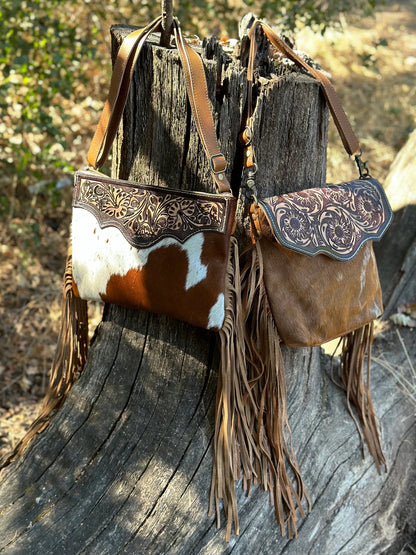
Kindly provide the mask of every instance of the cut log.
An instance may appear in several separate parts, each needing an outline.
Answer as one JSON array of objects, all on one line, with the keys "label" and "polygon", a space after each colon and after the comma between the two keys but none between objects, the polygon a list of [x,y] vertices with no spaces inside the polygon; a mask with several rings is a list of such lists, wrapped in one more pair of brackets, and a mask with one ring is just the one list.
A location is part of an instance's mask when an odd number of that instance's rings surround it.
[{"label": "cut log", "polygon": [[[299,523],[299,537],[292,541],[282,537],[266,495],[254,487],[248,498],[238,486],[240,533],[225,544],[223,529],[217,530],[214,516],[207,515],[212,463],[212,446],[218,360],[216,335],[167,318],[108,305],[97,329],[84,371],[48,428],[31,444],[22,457],[2,472],[0,487],[0,550],[5,553],[82,554],[149,553],[317,553],[379,553],[407,538],[398,526],[414,527],[414,517],[404,511],[402,503],[409,501],[414,470],[415,423],[411,406],[406,404],[391,378],[375,368],[372,398],[384,425],[384,441],[390,472],[379,477],[371,458],[362,459],[358,435],[347,410],[344,394],[329,380],[329,363],[318,348],[284,349],[291,429],[294,447],[313,506],[311,514]],[[157,185],[202,190],[211,187],[208,168],[187,103],[183,77],[176,51],[152,45],[140,57],[115,154],[113,172],[120,177]],[[297,72],[262,83],[257,101],[254,126],[257,145],[259,195],[264,196],[322,184],[325,178],[327,111],[317,82]],[[236,192],[240,184],[241,156],[237,141],[246,94],[244,70],[216,45],[204,58],[220,143],[230,164],[228,172]],[[127,26],[113,29],[116,45],[129,30]]]},{"label": "cut log", "polygon": [[394,213],[394,220],[388,231],[379,244],[375,244],[375,251],[378,263],[385,307],[385,317],[389,317],[399,305],[405,302],[416,302],[416,188],[415,184],[416,166],[416,129],[410,136],[406,144],[395,158],[386,180],[385,189]]}]

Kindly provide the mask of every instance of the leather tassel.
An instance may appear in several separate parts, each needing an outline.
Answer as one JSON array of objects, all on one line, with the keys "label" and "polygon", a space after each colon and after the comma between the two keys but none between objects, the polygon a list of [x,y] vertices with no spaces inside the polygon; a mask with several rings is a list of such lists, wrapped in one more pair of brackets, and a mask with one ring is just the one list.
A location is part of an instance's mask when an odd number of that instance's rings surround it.
[{"label": "leather tassel", "polygon": [[217,391],[214,443],[214,453],[209,512],[211,514],[215,502],[218,528],[220,524],[220,502],[222,501],[227,520],[226,531],[226,541],[230,540],[233,523],[235,532],[239,535],[239,528],[235,482],[241,475],[241,466],[244,476],[250,479],[254,471],[252,460],[256,446],[251,423],[255,407],[247,378],[244,345],[244,329],[242,316],[238,243],[232,236],[226,279],[225,320],[220,335],[221,355]]},{"label": "leather tassel", "polygon": [[254,465],[254,483],[258,483],[265,491],[269,490],[277,521],[283,536],[287,533],[289,538],[298,536],[296,523],[298,515],[303,518],[305,514],[302,504],[303,500],[307,501],[309,512],[311,504],[303,483],[293,447],[287,412],[287,398],[284,366],[279,337],[269,306],[263,279],[263,261],[260,246],[257,241],[248,253],[249,259],[242,272],[243,303],[246,323],[246,342],[247,372],[252,394],[255,400],[257,414],[254,425],[257,449],[253,452],[255,456]]},{"label": "leather tassel", "polygon": [[[382,450],[378,426],[378,421],[371,398],[370,384],[371,351],[373,339],[374,325],[372,322],[348,334],[342,338],[342,349],[340,367],[340,376],[343,388],[346,392],[348,408],[360,435],[364,455],[364,439],[367,444],[370,454],[373,456],[379,475],[383,466],[387,472],[386,461]],[[364,368],[364,359],[367,352],[366,372]],[[358,418],[355,415],[351,405],[354,405]]]},{"label": "leather tassel", "polygon": [[88,321],[87,302],[74,295],[72,279],[72,256],[69,252],[64,276],[61,324],[57,346],[51,371],[49,385],[38,416],[33,422],[25,435],[16,446],[0,463],[0,468],[5,467],[18,457],[35,436],[47,427],[53,414],[61,407],[71,387],[82,370],[86,360],[88,345]]}]

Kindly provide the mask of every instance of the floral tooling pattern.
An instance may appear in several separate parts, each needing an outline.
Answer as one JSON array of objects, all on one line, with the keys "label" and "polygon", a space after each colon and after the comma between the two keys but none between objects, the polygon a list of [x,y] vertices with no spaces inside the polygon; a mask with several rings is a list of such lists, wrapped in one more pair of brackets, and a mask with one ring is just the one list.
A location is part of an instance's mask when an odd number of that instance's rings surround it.
[{"label": "floral tooling pattern", "polygon": [[276,237],[280,243],[289,248],[305,254],[313,255],[323,253],[339,260],[347,260],[352,258],[366,241],[380,238],[392,220],[392,212],[382,187],[373,177],[321,188],[315,188],[265,199],[259,202],[264,211]]},{"label": "floral tooling pattern", "polygon": [[122,183],[103,177],[92,178],[77,174],[75,182],[73,206],[87,209],[96,217],[101,227],[113,226],[118,228],[133,246],[143,248],[153,245],[162,238],[171,237],[183,242],[196,233],[207,231],[225,232],[230,202],[234,197],[224,195],[186,192],[154,187],[134,185],[127,182]]}]

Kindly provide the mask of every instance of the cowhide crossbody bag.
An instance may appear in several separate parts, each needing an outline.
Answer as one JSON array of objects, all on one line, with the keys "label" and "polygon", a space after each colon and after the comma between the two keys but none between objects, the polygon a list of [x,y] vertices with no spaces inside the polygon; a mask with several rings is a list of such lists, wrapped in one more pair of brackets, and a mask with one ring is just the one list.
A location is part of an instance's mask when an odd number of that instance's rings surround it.
[{"label": "cowhide crossbody bag", "polygon": [[[142,48],[150,33],[162,31],[162,18],[159,17],[146,27],[130,33],[121,43],[114,66],[109,93],[88,153],[90,169],[77,172],[75,176],[73,198],[72,245],[68,256],[64,279],[61,326],[47,392],[39,414],[24,437],[0,464],[7,465],[20,454],[33,437],[47,426],[51,417],[62,405],[70,389],[85,365],[88,351],[88,323],[87,300],[97,300],[166,315],[218,333],[221,354],[219,367],[218,395],[224,402],[224,410],[216,415],[216,430],[222,442],[232,423],[238,420],[248,434],[247,442],[254,442],[244,416],[239,387],[245,379],[244,334],[241,315],[240,272],[237,240],[232,236],[236,203],[226,176],[226,161],[218,146],[202,59],[187,43],[182,36],[178,21],[174,17],[172,30],[184,73],[188,97],[200,139],[209,161],[214,193],[198,192],[145,185],[108,177],[98,171],[103,165],[112,146],[123,112],[136,62]],[[217,483],[222,484],[236,471],[230,467],[231,456],[226,441],[224,462],[216,472]],[[226,430],[221,420],[221,414],[226,414]]]},{"label": "cowhide crossbody bag", "polygon": [[[1,464],[6,465],[19,455],[34,436],[47,426],[52,415],[60,408],[86,362],[88,347],[88,320],[87,301],[93,299],[170,316],[203,328],[218,331],[221,352],[218,388],[219,396],[224,402],[227,423],[233,422],[241,406],[235,402],[245,372],[244,341],[241,312],[239,259],[237,241],[232,235],[236,202],[226,176],[226,161],[219,148],[209,101],[204,67],[201,58],[184,40],[177,20],[173,19],[173,33],[184,73],[188,97],[200,139],[208,159],[215,192],[209,193],[150,186],[108,177],[98,171],[104,163],[113,143],[124,109],[136,61],[149,34],[162,31],[161,16],[146,27],[130,33],[121,43],[114,66],[109,93],[88,153],[90,169],[77,172],[75,176],[73,198],[72,245],[68,256],[64,279],[61,326],[47,392],[39,414],[24,437]],[[221,485],[229,471],[230,454],[227,447],[223,466],[216,474]],[[223,430],[218,413],[216,429],[223,438]]]},{"label": "cowhide crossbody bag", "polygon": [[185,75],[188,95],[199,134],[209,160],[216,193],[194,192],[149,186],[107,177],[96,171],[104,163],[114,138],[124,107],[133,70],[143,44],[150,33],[160,30],[161,22],[157,19],[147,27],[128,35],[120,47],[114,67],[109,94],[88,154],[88,160],[93,169],[76,173],[73,200],[72,241],[72,262],[73,288],[76,295],[82,299],[102,301],[167,315],[204,328],[220,330],[224,321],[225,274],[229,256],[230,240],[234,221],[235,201],[225,174],[226,163],[218,145],[207,92],[207,87],[202,60],[185,41],[176,20],[174,26],[174,36]]}]

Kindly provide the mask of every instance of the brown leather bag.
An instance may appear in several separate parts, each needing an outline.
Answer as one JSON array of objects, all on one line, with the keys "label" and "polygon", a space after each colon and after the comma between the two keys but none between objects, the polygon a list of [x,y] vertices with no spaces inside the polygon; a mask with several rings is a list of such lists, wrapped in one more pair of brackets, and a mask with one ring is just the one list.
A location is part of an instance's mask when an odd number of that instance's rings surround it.
[{"label": "brown leather bag", "polygon": [[[360,169],[360,179],[351,182],[306,190],[260,200],[251,206],[251,215],[263,262],[264,280],[268,301],[281,339],[287,346],[316,346],[349,333],[371,322],[382,314],[382,296],[372,242],[381,238],[392,221],[392,212],[382,186],[371,177],[361,161],[359,144],[330,81],[324,74],[310,66],[264,23],[258,21],[250,30],[250,50],[248,74],[250,92],[253,75],[253,67],[256,50],[255,29],[260,27],[274,46],[298,65],[306,69],[320,82],[345,148],[349,155],[355,155]],[[253,166],[253,145],[250,144],[251,162]],[[249,122],[251,119],[251,106],[249,105]]]},{"label": "brown leather bag", "polygon": [[[247,381],[251,385],[246,404],[253,397],[253,405],[261,407],[255,426],[265,458],[259,457],[260,476],[272,476],[270,482],[264,479],[263,487],[273,489],[276,500],[276,517],[283,530],[286,523],[290,534],[296,535],[297,514],[303,515],[302,500],[308,500],[292,446],[286,408],[286,392],[283,363],[279,342],[292,346],[313,346],[342,335],[342,351],[339,368],[339,380],[347,395],[347,404],[357,426],[361,439],[365,439],[379,471],[386,465],[380,442],[377,418],[372,404],[369,384],[370,352],[373,334],[373,320],[382,313],[382,298],[372,241],[380,239],[391,222],[392,213],[381,184],[369,176],[365,163],[361,161],[360,147],[332,85],[324,74],[311,67],[263,22],[256,21],[249,31],[250,47],[248,70],[247,125],[240,138],[245,148],[244,158],[247,175],[245,184],[253,199],[250,209],[253,247],[247,251],[242,274],[242,305],[246,326]],[[255,32],[260,27],[274,47],[306,70],[319,81],[347,153],[355,156],[360,172],[360,179],[332,186],[319,187],[258,200],[255,187],[256,162],[253,142],[251,93],[256,46]],[[368,370],[364,372],[364,360],[366,349],[368,353]],[[290,466],[292,473],[286,473],[285,466]],[[352,404],[356,408],[357,419],[352,410]]]},{"label": "brown leather bag", "polygon": [[216,193],[194,192],[154,187],[111,178],[95,171],[103,165],[109,151],[121,118],[136,60],[148,35],[152,32],[161,30],[160,18],[144,29],[132,33],[125,38],[116,58],[108,97],[87,157],[93,170],[78,172],[75,177],[72,229],[72,268],[74,295],[87,300],[97,300],[167,315],[207,329],[221,330],[225,316],[225,284],[236,201],[232,194],[225,174],[226,162],[218,146],[213,119],[209,103],[204,68],[201,59],[183,39],[178,22],[174,20],[174,36],[185,74],[188,95],[201,140],[209,160]]},{"label": "brown leather bag", "polygon": [[386,196],[380,184],[371,177],[329,187],[324,187],[263,199],[251,206],[251,212],[263,260],[264,281],[270,307],[282,341],[289,346],[316,346],[349,333],[371,322],[382,314],[382,296],[376,262],[371,242],[381,236],[390,223],[392,215]]}]

